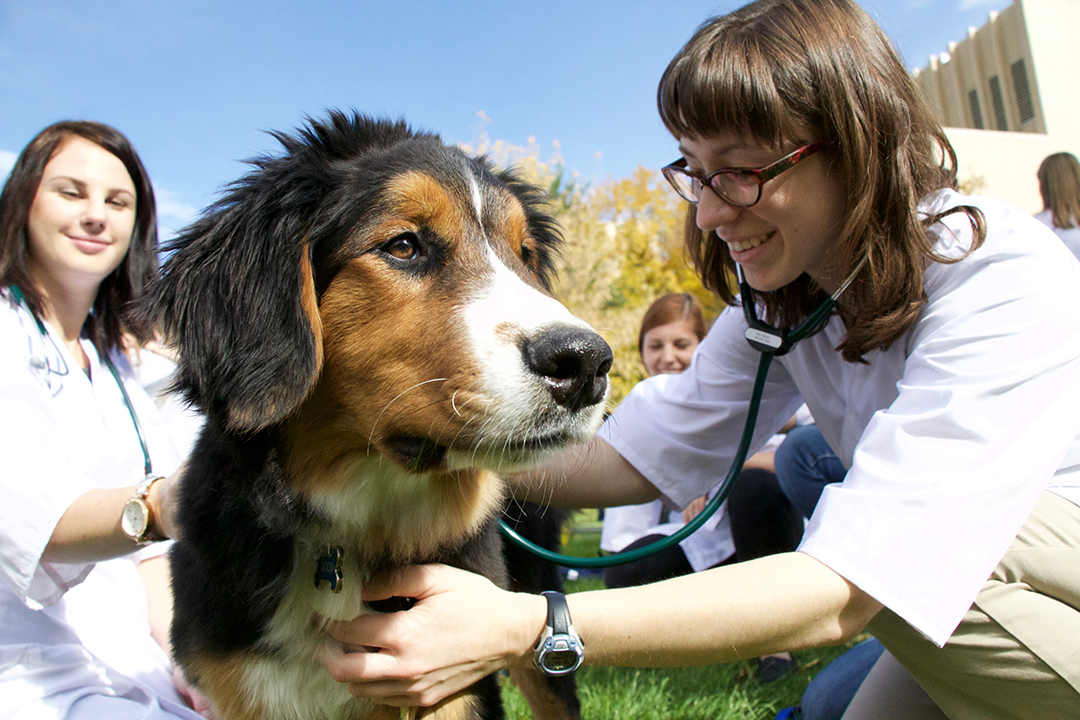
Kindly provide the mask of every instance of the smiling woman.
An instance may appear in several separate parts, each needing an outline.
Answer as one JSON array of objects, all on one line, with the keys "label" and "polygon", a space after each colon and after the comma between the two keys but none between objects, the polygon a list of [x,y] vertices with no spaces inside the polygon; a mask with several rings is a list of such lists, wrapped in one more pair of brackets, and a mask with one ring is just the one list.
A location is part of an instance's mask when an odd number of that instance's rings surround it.
[{"label": "smiling woman", "polygon": [[[67,312],[79,314],[80,309],[71,305],[92,305],[100,283],[117,268],[127,253],[134,228],[137,202],[135,186],[122,162],[99,145],[80,137],[73,137],[62,144],[46,166],[31,208],[28,224],[30,272],[34,285],[50,299],[44,318],[55,325],[65,325],[60,315]],[[76,336],[66,339],[82,368],[87,366],[88,360],[78,345]],[[75,317],[76,327],[81,330],[83,317]]]},{"label": "smiling woman", "polygon": [[153,361],[140,344],[150,333],[124,313],[156,274],[155,200],[144,168],[127,139],[113,128],[92,122],[64,122],[46,128],[23,150],[0,196],[0,454],[5,460],[0,487],[0,616],[0,705],[20,718],[59,717],[68,720],[96,717],[198,719],[190,706],[206,707],[180,680],[174,685],[167,640],[171,601],[162,544],[150,545],[172,535],[172,488],[178,477],[183,446],[140,383],[142,368]]}]

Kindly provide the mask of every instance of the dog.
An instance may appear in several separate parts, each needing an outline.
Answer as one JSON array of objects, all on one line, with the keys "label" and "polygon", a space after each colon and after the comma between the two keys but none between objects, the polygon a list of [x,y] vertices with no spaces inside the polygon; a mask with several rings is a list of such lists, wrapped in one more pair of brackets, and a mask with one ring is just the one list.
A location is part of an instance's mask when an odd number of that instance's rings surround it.
[{"label": "dog", "polygon": [[[324,121],[309,119],[293,134],[274,132],[283,152],[252,160],[252,171],[228,187],[221,199],[169,244],[162,272],[143,309],[178,353],[177,390],[207,417],[180,486],[177,542],[169,553],[176,607],[171,632],[174,655],[188,680],[211,700],[222,720],[373,720],[398,716],[400,712],[353,696],[314,659],[330,638],[321,624],[373,611],[361,602],[361,586],[373,572],[403,564],[442,562],[481,573],[505,588],[508,580],[495,520],[506,499],[500,474],[529,469],[562,448],[587,440],[602,421],[612,351],[599,335],[550,296],[549,285],[561,236],[539,189],[404,123],[333,110]],[[431,708],[411,710],[409,716],[448,720],[504,717],[495,676]],[[527,697],[550,693],[539,671],[526,675]]]}]

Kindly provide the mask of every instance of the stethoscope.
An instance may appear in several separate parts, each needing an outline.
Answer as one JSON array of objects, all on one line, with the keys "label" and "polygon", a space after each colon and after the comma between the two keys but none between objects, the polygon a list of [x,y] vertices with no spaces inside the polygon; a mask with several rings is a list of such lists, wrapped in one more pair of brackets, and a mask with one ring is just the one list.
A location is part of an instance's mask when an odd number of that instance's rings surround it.
[{"label": "stethoscope", "polygon": [[[40,318],[30,309],[20,288],[13,284],[8,286],[10,291],[18,304],[22,305],[34,320],[44,342],[48,342],[54,347],[58,367],[54,368],[47,353],[40,357],[31,356],[30,365],[40,371],[44,371],[46,376],[52,374],[62,378],[70,373],[62,352]],[[153,475],[150,455],[146,441],[129,395],[112,360],[106,352],[99,356],[103,363],[113,377],[121,393],[125,405],[133,424],[140,446],[144,461],[144,469],[147,476]]]},{"label": "stethoscope", "polygon": [[720,507],[726,499],[744,464],[752,438],[769,368],[774,357],[785,355],[799,341],[823,329],[843,292],[848,288],[867,261],[868,256],[864,256],[840,287],[797,326],[790,330],[775,328],[760,320],[741,266],[736,266],[744,316],[748,326],[744,335],[751,346],[761,353],[743,432],[732,464],[725,478],[701,512],[676,532],[644,547],[600,557],[576,557],[553,552],[539,546],[523,537],[503,521],[499,520],[500,529],[510,541],[541,558],[560,566],[586,569],[605,568],[628,563],[643,559],[681,542],[702,526]]}]

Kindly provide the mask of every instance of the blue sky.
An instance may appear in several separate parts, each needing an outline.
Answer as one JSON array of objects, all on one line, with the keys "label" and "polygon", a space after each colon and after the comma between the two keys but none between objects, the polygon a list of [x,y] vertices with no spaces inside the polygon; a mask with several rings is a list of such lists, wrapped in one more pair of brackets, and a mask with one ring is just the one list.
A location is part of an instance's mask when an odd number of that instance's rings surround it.
[{"label": "blue sky", "polygon": [[[742,5],[742,0],[480,0],[469,2],[337,0],[0,0],[0,177],[5,177],[16,154],[43,126],[64,118],[94,119],[117,126],[134,142],[154,181],[165,236],[215,199],[220,188],[246,171],[240,160],[277,149],[265,129],[291,129],[328,108],[356,109],[369,114],[403,117],[417,128],[439,132],[449,142],[476,144],[485,136],[525,147],[533,137],[543,161],[559,152],[566,166],[587,180],[628,176],[639,164],[654,170],[676,158],[675,144],[659,122],[655,109],[655,87],[665,65],[703,20]],[[941,53],[1012,0],[859,0],[887,31],[910,67],[925,67],[931,53]]]}]

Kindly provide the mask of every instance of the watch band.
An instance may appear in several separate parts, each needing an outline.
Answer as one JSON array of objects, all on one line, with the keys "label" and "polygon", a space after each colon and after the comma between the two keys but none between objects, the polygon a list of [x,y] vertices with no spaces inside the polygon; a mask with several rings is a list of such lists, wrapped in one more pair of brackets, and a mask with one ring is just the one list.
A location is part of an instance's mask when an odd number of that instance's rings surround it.
[{"label": "watch band", "polygon": [[584,656],[583,642],[574,629],[571,621],[567,602],[562,592],[546,591],[540,594],[546,598],[548,611],[545,628],[534,647],[534,665],[546,675],[557,676],[573,673],[582,663]]},{"label": "watch band", "polygon": [[553,634],[567,634],[571,624],[568,606],[564,594],[553,591],[545,591],[540,594],[546,598],[548,607],[547,626],[551,628]]}]

